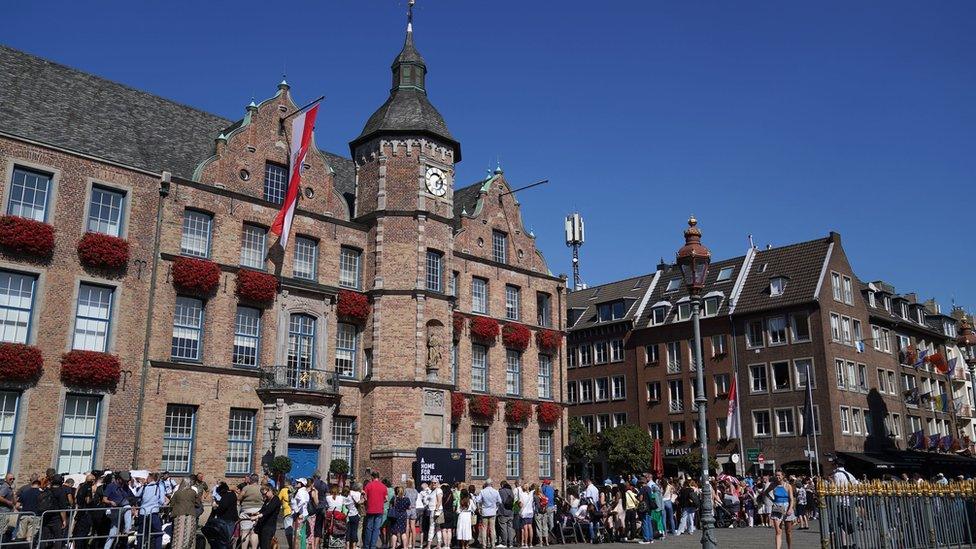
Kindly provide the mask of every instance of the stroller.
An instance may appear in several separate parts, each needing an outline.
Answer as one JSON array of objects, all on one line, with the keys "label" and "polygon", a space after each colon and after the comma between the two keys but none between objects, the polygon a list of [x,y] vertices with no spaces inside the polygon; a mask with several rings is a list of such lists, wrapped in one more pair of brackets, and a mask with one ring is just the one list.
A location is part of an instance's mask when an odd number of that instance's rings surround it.
[{"label": "stroller", "polygon": [[334,510],[326,513],[324,518],[327,522],[326,531],[328,539],[328,545],[329,549],[340,549],[346,546],[347,518],[346,514],[338,510]]}]

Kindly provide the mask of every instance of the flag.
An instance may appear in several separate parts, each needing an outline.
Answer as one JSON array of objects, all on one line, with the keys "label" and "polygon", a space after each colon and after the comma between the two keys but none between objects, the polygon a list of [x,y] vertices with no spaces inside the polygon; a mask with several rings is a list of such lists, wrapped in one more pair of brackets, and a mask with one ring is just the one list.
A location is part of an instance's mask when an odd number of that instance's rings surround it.
[{"label": "flag", "polygon": [[728,407],[726,428],[729,440],[739,438],[741,439],[741,434],[739,431],[739,405],[737,393],[737,374],[736,374],[731,385],[728,396],[729,402]]},{"label": "flag", "polygon": [[302,169],[311,141],[314,125],[320,103],[316,102],[309,108],[295,115],[292,120],[292,126],[290,160],[290,177],[285,196],[280,209],[271,226],[270,232],[279,236],[282,249],[286,248],[289,234],[298,198]]},{"label": "flag", "polygon": [[[956,370],[957,365],[958,357],[953,357],[948,364],[948,373],[954,375]],[[963,373],[960,379],[965,379],[965,374]]]},{"label": "flag", "polygon": [[951,435],[947,435],[942,438],[940,445],[942,450],[947,451],[951,448],[952,444],[952,439]]},{"label": "flag", "polygon": [[803,418],[802,436],[810,436],[815,434],[815,421],[812,390],[810,366],[809,361],[806,365],[806,391]]},{"label": "flag", "polygon": [[920,397],[918,387],[913,388],[904,392],[904,394],[907,403],[912,404],[918,404]]},{"label": "flag", "polygon": [[909,440],[908,445],[909,449],[922,449],[924,444],[924,430],[918,430],[912,434]]},{"label": "flag", "polygon": [[941,436],[938,432],[929,438],[929,444],[928,449],[933,450],[937,448],[939,443],[941,439]]},{"label": "flag", "polygon": [[949,365],[946,360],[944,356],[940,353],[936,352],[928,358],[928,362],[939,372],[943,374],[948,374],[950,370]]},{"label": "flag", "polygon": [[916,369],[919,369],[926,361],[928,353],[928,349],[923,349],[918,353],[917,358],[912,366]]},{"label": "flag", "polygon": [[948,396],[945,392],[934,397],[934,404],[936,409],[947,413],[949,410],[949,401]]}]

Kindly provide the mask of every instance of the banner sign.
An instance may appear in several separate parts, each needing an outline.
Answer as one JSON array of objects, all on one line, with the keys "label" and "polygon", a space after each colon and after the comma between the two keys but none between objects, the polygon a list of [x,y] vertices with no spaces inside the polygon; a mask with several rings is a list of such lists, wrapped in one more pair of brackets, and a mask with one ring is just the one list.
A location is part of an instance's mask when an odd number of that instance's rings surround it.
[{"label": "banner sign", "polygon": [[466,453],[465,449],[441,448],[422,448],[417,448],[416,457],[413,468],[413,475],[417,486],[424,482],[429,482],[436,479],[440,482],[454,483],[465,480],[466,458]]}]

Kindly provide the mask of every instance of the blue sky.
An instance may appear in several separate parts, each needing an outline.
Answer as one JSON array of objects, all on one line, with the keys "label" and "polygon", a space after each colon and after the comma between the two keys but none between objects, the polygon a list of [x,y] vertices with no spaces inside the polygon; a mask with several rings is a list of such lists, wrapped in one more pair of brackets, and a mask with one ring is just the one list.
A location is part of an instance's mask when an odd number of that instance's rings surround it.
[{"label": "blue sky", "polygon": [[[583,277],[591,285],[653,270],[660,257],[672,259],[689,212],[699,217],[705,242],[719,259],[744,253],[750,233],[759,246],[787,244],[839,231],[858,276],[869,280],[884,278],[899,289],[976,309],[973,182],[976,177],[976,3],[965,1],[923,2],[835,2],[479,1],[417,0],[415,39],[429,66],[428,92],[464,148],[457,181],[472,183],[498,158],[514,186],[549,178],[551,184],[520,193],[525,218],[555,273],[570,273],[569,253],[563,242],[562,217],[575,209],[585,216],[588,240],[582,251]],[[3,43],[231,118],[240,117],[251,98],[268,98],[285,70],[297,100],[327,95],[317,128],[318,145],[342,154],[389,90],[389,65],[402,43],[406,0],[335,0],[280,3],[239,1],[173,2],[12,2],[4,6]]]}]

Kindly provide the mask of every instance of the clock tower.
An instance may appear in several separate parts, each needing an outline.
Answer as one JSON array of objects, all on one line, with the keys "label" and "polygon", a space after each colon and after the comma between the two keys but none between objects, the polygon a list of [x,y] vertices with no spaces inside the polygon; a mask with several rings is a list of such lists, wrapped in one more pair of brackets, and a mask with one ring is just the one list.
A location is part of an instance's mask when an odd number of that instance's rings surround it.
[{"label": "clock tower", "polygon": [[402,49],[392,64],[392,86],[388,98],[368,120],[361,134],[349,144],[356,167],[356,210],[354,220],[368,228],[367,249],[362,251],[364,288],[373,303],[372,323],[364,328],[361,339],[369,370],[361,388],[362,407],[360,444],[371,451],[365,458],[382,473],[396,477],[409,472],[418,446],[449,447],[450,411],[449,402],[453,298],[450,293],[454,239],[453,194],[454,164],[460,160],[460,146],[428,98],[426,84],[427,66],[414,44],[411,12]]}]

